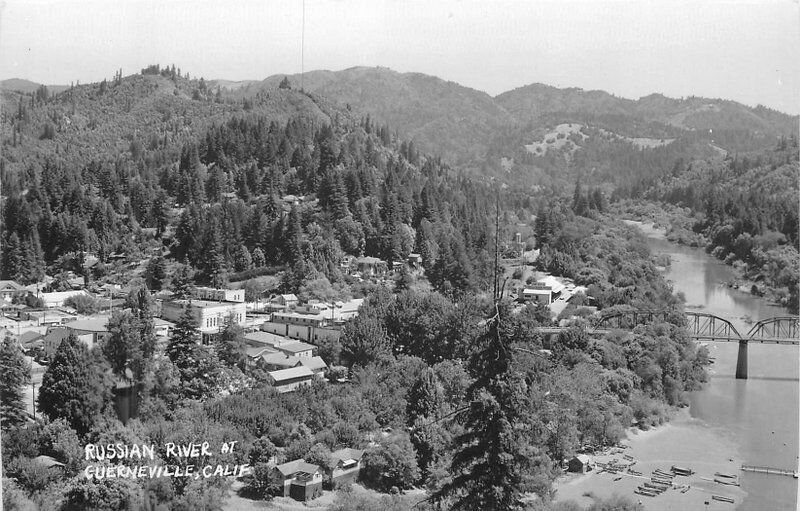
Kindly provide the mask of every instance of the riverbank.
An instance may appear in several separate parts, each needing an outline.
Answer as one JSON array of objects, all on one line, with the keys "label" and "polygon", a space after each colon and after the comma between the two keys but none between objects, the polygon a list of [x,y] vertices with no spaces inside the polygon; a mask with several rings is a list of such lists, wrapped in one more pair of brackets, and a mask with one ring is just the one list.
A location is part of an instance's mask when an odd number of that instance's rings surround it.
[{"label": "riverbank", "polygon": [[[685,510],[733,510],[744,500],[746,493],[739,487],[714,482],[715,473],[740,475],[742,460],[734,443],[725,433],[691,417],[687,408],[677,411],[669,423],[646,431],[630,429],[627,437],[622,443],[623,449],[613,449],[597,455],[591,456],[595,469],[585,474],[567,474],[556,481],[556,501],[573,500],[585,508],[593,502],[591,495],[607,498],[616,493],[641,502],[650,511]],[[653,497],[633,493],[637,487],[648,481],[655,470],[668,471],[674,465],[691,468],[695,473],[689,476],[675,476],[674,481],[675,487]],[[614,473],[602,470],[599,464],[605,464],[617,459],[616,464],[628,465],[632,463],[631,469],[643,475],[639,476],[625,471]],[[734,499],[733,504],[711,499],[713,494]]]}]

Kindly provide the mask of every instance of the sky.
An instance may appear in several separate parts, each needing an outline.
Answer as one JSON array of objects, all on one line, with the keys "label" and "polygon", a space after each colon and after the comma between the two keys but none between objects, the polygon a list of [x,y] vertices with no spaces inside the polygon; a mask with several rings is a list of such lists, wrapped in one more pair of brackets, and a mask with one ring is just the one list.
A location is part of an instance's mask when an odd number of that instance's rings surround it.
[{"label": "sky", "polygon": [[483,0],[145,0],[0,0],[0,79],[16,77],[48,84],[88,83],[112,77],[120,67],[127,76],[153,63],[177,65],[185,72],[208,79],[259,80],[275,74],[288,74],[317,69],[340,70],[355,66],[383,66],[399,71],[431,74],[494,95],[531,83],[604,90],[632,100],[655,92],[678,98],[693,95],[736,100],[751,106],[760,104],[792,114],[800,114],[800,0]]}]

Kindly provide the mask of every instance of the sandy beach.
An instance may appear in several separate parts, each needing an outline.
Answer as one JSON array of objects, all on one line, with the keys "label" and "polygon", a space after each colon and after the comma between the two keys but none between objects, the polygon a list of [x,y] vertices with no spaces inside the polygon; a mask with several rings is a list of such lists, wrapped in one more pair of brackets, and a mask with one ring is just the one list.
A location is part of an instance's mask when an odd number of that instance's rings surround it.
[{"label": "sandy beach", "polygon": [[[626,496],[642,503],[646,509],[651,511],[732,510],[741,504],[746,494],[740,487],[715,482],[715,473],[741,475],[741,459],[734,444],[720,432],[691,417],[686,408],[675,414],[670,423],[647,431],[629,430],[627,439],[622,441],[623,449],[614,449],[590,456],[594,464],[605,464],[617,459],[616,464],[627,465],[633,464],[630,468],[643,474],[639,477],[625,470],[614,473],[608,472],[595,465],[595,469],[585,474],[567,474],[556,481],[556,500],[573,500],[587,508],[593,501],[589,494],[607,498],[614,494]],[[669,472],[673,465],[691,468],[695,473],[689,476],[675,476],[673,487],[654,497],[634,493],[637,487],[649,481],[654,470]],[[732,504],[712,499],[712,494],[734,499]]]}]

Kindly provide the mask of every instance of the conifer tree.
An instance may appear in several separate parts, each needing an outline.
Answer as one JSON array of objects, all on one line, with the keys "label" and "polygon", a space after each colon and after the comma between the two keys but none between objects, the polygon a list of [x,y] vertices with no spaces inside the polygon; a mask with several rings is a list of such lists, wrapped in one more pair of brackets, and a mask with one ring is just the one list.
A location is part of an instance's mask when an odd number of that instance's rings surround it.
[{"label": "conifer tree", "polygon": [[504,324],[511,312],[499,305],[495,315],[488,323],[486,332],[479,340],[480,347],[470,359],[470,371],[476,379],[467,392],[469,407],[462,414],[466,431],[455,440],[457,447],[451,466],[452,479],[433,495],[436,501],[449,500],[451,510],[483,510],[490,509],[499,511],[523,509],[522,499],[525,492],[535,489],[535,478],[544,465],[549,465],[549,460],[533,447],[536,443],[527,427],[527,388],[524,378],[513,368],[513,326]]},{"label": "conifer tree", "polygon": [[25,399],[22,388],[30,382],[30,370],[17,343],[7,334],[0,345],[0,426],[4,430],[25,422]]},{"label": "conifer tree", "polygon": [[73,334],[62,341],[52,361],[44,375],[38,398],[39,409],[53,420],[63,417],[80,436],[88,433],[95,421],[95,417],[102,411],[106,392],[103,376],[99,372],[85,344]]}]

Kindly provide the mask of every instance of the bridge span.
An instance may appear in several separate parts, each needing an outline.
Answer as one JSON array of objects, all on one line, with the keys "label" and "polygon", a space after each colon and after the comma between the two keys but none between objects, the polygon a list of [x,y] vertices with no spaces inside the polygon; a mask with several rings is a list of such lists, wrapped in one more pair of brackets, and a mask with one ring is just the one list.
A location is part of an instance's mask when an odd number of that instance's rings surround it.
[{"label": "bridge span", "polygon": [[[730,321],[716,315],[699,312],[684,312],[686,326],[690,336],[695,340],[709,342],[735,342],[739,344],[736,373],[736,379],[748,379],[748,347],[749,343],[769,344],[800,345],[800,317],[794,316],[775,317],[759,321],[743,336]],[[641,324],[655,322],[675,322],[680,320],[681,313],[666,311],[642,310],[628,310],[602,315],[587,329],[587,333],[603,335],[614,329],[630,330]],[[558,333],[563,327],[540,328],[541,333],[549,334]]]}]

